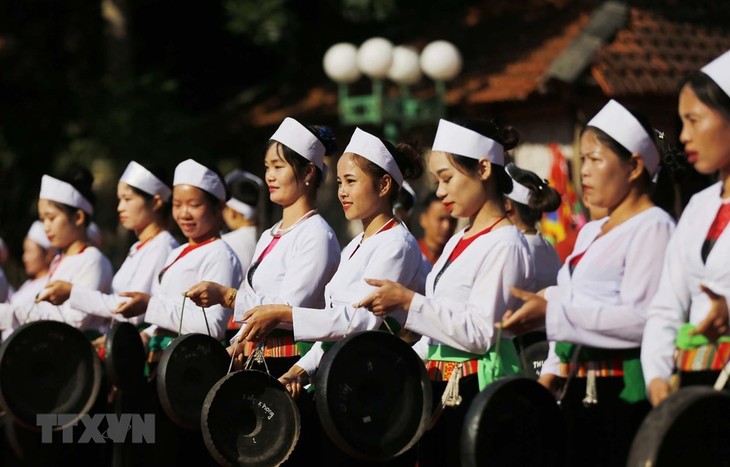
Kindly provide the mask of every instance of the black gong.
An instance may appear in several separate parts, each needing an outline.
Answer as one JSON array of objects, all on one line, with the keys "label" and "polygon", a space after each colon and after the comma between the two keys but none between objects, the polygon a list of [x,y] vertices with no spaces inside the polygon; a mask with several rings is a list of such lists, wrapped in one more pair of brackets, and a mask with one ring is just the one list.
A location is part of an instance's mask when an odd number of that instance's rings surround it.
[{"label": "black gong", "polygon": [[212,387],[204,401],[201,418],[201,426],[206,446],[215,460],[222,465],[243,465],[255,467],[277,466],[286,460],[294,449],[300,434],[300,416],[295,402],[278,380],[266,373],[255,370],[245,370],[229,374],[220,380]]},{"label": "black gong", "polygon": [[101,364],[91,343],[82,332],[62,322],[50,321],[37,321],[20,326],[0,348],[0,404],[16,423],[28,429],[40,431],[41,427],[37,423],[37,414],[73,414],[77,416],[56,430],[75,424],[92,407],[99,392],[101,383]]},{"label": "black gong", "polygon": [[157,377],[157,389],[161,404],[165,412],[176,425],[199,431],[201,411],[206,396],[213,385],[226,374],[229,361],[228,353],[221,343],[208,335],[200,334],[188,334],[177,338],[163,351],[158,367]]},{"label": "black gong", "polygon": [[404,452],[416,443],[429,424],[432,405],[431,386],[423,363],[410,346],[394,335],[379,331],[367,331],[350,335],[337,343],[323,357],[316,381],[316,405],[324,430],[338,447],[353,457],[371,461],[384,461]]},{"label": "black gong", "polygon": [[628,466],[727,465],[730,460],[730,400],[730,394],[724,391],[716,391],[712,387],[698,386],[689,386],[681,389],[652,410],[645,418],[634,439],[629,455]]},{"label": "black gong", "polygon": [[146,357],[145,350],[137,327],[128,322],[115,322],[112,326],[105,339],[105,366],[111,382],[116,386],[123,389],[137,386],[143,382]]},{"label": "black gong", "polygon": [[491,384],[474,398],[465,417],[461,449],[461,460],[464,467],[473,467],[487,465],[512,466],[560,466],[564,465],[565,449],[565,425],[563,416],[555,399],[546,389],[534,380],[526,377],[507,377]]}]

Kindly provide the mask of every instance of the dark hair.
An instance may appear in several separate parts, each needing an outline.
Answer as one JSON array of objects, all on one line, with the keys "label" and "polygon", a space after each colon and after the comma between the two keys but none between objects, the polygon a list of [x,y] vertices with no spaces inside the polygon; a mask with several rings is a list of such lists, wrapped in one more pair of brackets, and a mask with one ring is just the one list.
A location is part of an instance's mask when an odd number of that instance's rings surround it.
[{"label": "dark hair", "polygon": [[234,198],[244,203],[254,207],[258,205],[261,190],[259,186],[255,181],[245,177],[239,177],[232,181],[228,186],[232,198]]},{"label": "dark hair", "polygon": [[531,194],[528,205],[512,200],[512,204],[516,209],[520,219],[528,225],[535,225],[540,219],[543,213],[555,211],[560,205],[561,201],[561,196],[555,189],[549,186],[547,181],[542,179],[536,173],[522,169],[513,164],[508,164],[506,170],[511,177],[518,183],[524,186],[530,190]]},{"label": "dark hair", "polygon": [[424,211],[428,210],[430,206],[433,202],[437,202],[441,203],[441,199],[436,195],[436,192],[430,192],[420,204],[421,210]]},{"label": "dark hair", "polygon": [[[402,175],[404,180],[413,180],[418,178],[423,174],[424,168],[420,155],[415,146],[408,143],[400,143],[396,146],[382,138],[378,138],[384,145],[393,157]],[[355,154],[353,160],[358,167],[370,177],[374,180],[378,180],[387,174],[385,170],[371,161],[359,155]],[[393,180],[389,193],[386,195],[389,201],[393,206],[398,199],[399,191],[405,191]]]},{"label": "dark hair", "polygon": [[[165,166],[157,165],[149,167],[143,164],[142,165],[169,188],[173,185],[170,183],[169,172]],[[163,198],[163,205],[160,211],[163,221],[168,221],[171,217],[171,201],[169,200],[165,201]],[[144,199],[147,204],[152,201],[154,197],[153,195],[143,191],[131,185],[127,184],[134,194],[135,193]]]},{"label": "dark hair", "polygon": [[[312,162],[284,144],[274,140],[269,140],[265,148],[266,153],[270,147],[276,144],[278,153],[293,169],[296,181],[299,181],[304,178],[305,171]],[[332,130],[326,126],[304,125],[306,129],[312,133],[325,147],[325,155],[332,155],[337,149],[337,144]],[[324,175],[319,167],[314,166],[315,172],[310,184],[311,192],[316,192],[323,180]]]},{"label": "dark hair", "polygon": [[[497,142],[502,145],[506,152],[516,147],[519,140],[519,135],[516,129],[510,126],[506,126],[502,127],[495,119],[490,120],[468,120],[456,121],[455,123],[463,127],[476,132]],[[451,162],[463,173],[474,176],[478,176],[479,160],[461,155],[448,153],[448,156]],[[492,164],[492,172],[498,193],[505,194],[512,191],[512,181],[502,165]]]},{"label": "dark hair", "polygon": [[[58,179],[68,183],[74,187],[82,196],[87,199],[93,207],[96,201],[96,197],[91,188],[94,180],[93,174],[86,168],[77,164],[72,164]],[[49,201],[54,205],[66,213],[70,219],[80,208],[73,207],[60,202]],[[91,214],[84,211],[84,225],[88,227],[92,220]]]},{"label": "dark hair", "polygon": [[703,72],[697,72],[685,78],[680,84],[680,89],[688,84],[701,102],[719,112],[728,120],[730,120],[730,96],[711,78]]}]

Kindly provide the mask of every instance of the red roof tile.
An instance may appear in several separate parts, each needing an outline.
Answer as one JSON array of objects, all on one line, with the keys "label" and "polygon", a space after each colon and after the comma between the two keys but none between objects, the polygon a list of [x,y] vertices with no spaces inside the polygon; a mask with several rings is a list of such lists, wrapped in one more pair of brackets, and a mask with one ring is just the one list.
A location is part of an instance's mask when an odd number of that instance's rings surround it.
[{"label": "red roof tile", "polygon": [[730,30],[667,18],[659,11],[632,7],[630,21],[627,27],[620,31],[613,42],[601,48],[594,61],[591,73],[605,94],[611,96],[652,94],[667,95],[676,94],[679,83],[685,76],[699,70],[702,66],[730,48]]}]

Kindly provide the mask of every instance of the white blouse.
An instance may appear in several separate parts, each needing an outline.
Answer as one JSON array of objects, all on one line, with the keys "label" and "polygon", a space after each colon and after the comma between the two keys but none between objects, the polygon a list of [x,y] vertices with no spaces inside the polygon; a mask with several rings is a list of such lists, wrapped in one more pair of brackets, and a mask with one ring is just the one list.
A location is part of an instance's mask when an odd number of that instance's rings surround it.
[{"label": "white blouse", "polygon": [[[324,308],[324,288],[333,276],[340,260],[339,244],[334,232],[327,222],[319,215],[314,215],[281,236],[278,242],[253,272],[248,270],[236,298],[234,319],[240,321],[244,313],[258,305],[269,304],[282,304],[315,308]],[[268,229],[261,235],[253,255],[253,262],[257,259],[274,238],[271,234],[272,229]]]},{"label": "white blouse", "polygon": [[[364,308],[355,308],[353,305],[377,289],[363,281],[367,278],[393,280],[416,292],[423,291],[424,281],[428,273],[427,264],[423,259],[416,240],[401,223],[391,228],[363,240],[363,233],[353,239],[343,250],[337,271],[325,288],[324,296],[326,304],[324,309],[314,309],[295,306],[292,311],[295,340],[308,341],[333,341],[355,331],[378,329],[383,320]],[[303,368],[311,375],[315,372],[322,355],[321,342],[319,342],[296,364]],[[402,312],[399,321],[404,321]],[[399,314],[395,312],[394,317],[398,318]]]},{"label": "white blouse", "polygon": [[560,258],[552,245],[539,233],[533,234],[526,234],[525,239],[535,266],[535,274],[534,291],[539,291],[549,286],[555,285],[557,281],[557,275],[562,265]]},{"label": "white blouse", "polygon": [[238,257],[242,271],[246,271],[251,263],[257,243],[257,226],[245,226],[229,232],[222,235],[222,239],[228,244]]},{"label": "white blouse", "polygon": [[[588,223],[579,232],[574,249],[559,272],[557,285],[546,289],[544,297],[547,301],[546,330],[549,341],[565,341],[599,348],[618,349],[636,348],[641,345],[649,304],[657,289],[665,251],[675,225],[673,220],[662,208],[652,207],[630,218],[604,235],[600,236],[602,226],[608,221],[608,217]],[[551,351],[542,368],[543,373],[557,374],[558,359],[551,344]],[[584,254],[571,275],[569,266],[571,258]]]},{"label": "white blouse", "polygon": [[[493,346],[496,335],[494,324],[499,322],[506,311],[517,308],[520,302],[510,294],[510,287],[530,289],[534,282],[534,264],[524,237],[515,226],[505,226],[477,237],[444,271],[444,267],[450,255],[464,235],[466,229],[455,234],[445,245],[443,252],[426,280],[426,295],[416,294],[413,298],[404,327],[424,336],[414,347],[422,358],[426,358],[427,346],[443,344],[460,350],[477,354],[485,354]],[[511,333],[505,332],[503,337],[511,337]]]},{"label": "white blouse", "polygon": [[646,384],[655,378],[669,379],[674,367],[673,357],[678,329],[687,322],[697,325],[707,316],[711,306],[710,298],[700,289],[700,283],[730,301],[730,268],[728,264],[730,257],[730,228],[725,228],[704,263],[701,256],[702,245],[721,205],[722,183],[717,183],[694,195],[685,209],[667,249],[658,290],[648,310],[648,319],[643,339],[641,356]]},{"label": "white blouse", "polygon": [[128,320],[120,315],[115,315],[111,313],[122,302],[130,299],[118,296],[119,292],[141,292],[149,294],[152,288],[153,283],[157,281],[157,276],[164,266],[168,256],[172,250],[178,247],[178,241],[167,231],[162,231],[139,248],[140,242],[136,242],[130,249],[127,257],[115,275],[112,282],[112,294],[106,294],[88,287],[73,285],[69,299],[72,307],[86,313],[107,318],[113,318],[119,321],[129,321],[137,325],[144,320],[144,314]]},{"label": "white blouse", "polygon": [[176,260],[188,244],[182,245],[169,253],[166,263],[166,268],[161,278],[154,281],[145,317],[146,322],[175,332],[179,329],[181,313],[184,313],[183,319],[182,334],[197,333],[207,334],[206,317],[212,336],[217,339],[223,339],[231,310],[217,305],[205,309],[206,316],[203,316],[203,310],[188,299],[183,310],[183,293],[201,281],[211,281],[225,286],[238,288],[242,280],[242,274],[237,256],[223,240],[217,239],[209,243],[194,249],[180,259]]},{"label": "white blouse", "polygon": [[[57,256],[51,264],[52,274],[47,278],[48,282],[55,280],[70,282],[75,286],[87,287],[107,293],[111,291],[112,271],[111,262],[95,247],[89,246],[80,253],[67,256]],[[91,315],[73,307],[68,299],[64,304],[57,306],[45,301],[38,303],[31,302],[13,307],[13,319],[8,319],[7,313],[0,313],[5,318],[0,318],[0,325],[3,329],[14,328],[27,322],[42,320],[51,320],[60,321],[82,330],[95,330],[105,333],[109,325],[109,319]]]}]

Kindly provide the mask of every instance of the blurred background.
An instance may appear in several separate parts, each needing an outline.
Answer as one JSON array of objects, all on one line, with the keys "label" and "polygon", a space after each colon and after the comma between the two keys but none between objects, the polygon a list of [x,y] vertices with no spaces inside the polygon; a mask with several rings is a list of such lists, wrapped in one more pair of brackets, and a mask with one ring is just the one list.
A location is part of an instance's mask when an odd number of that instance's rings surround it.
[{"label": "blurred background", "polygon": [[[380,82],[382,95],[394,100],[406,93],[415,100],[440,99],[445,117],[496,118],[519,129],[521,142],[513,154],[517,163],[546,177],[564,194],[565,205],[543,224],[545,231],[556,242],[584,222],[573,157],[580,128],[611,97],[643,113],[675,143],[679,127],[676,109],[679,80],[730,48],[730,3],[726,0],[636,0],[631,2],[576,0],[213,0],[192,2],[161,0],[0,0],[0,235],[9,247],[10,258],[3,268],[15,287],[23,278],[20,256],[22,239],[35,217],[41,174],[56,174],[72,163],[81,163],[93,170],[98,198],[96,220],[102,231],[103,249],[118,267],[134,238],[116,225],[116,181],[130,160],[167,166],[171,177],[176,164],[189,156],[227,172],[238,167],[263,176],[263,146],[283,118],[290,115],[304,123],[331,125],[343,150],[355,126],[340,111],[343,87],[330,79],[323,69],[323,58],[332,45],[344,42],[357,46],[376,36],[420,51],[435,40],[447,40],[457,48],[462,62],[457,74],[443,83],[442,95],[426,76],[406,86],[389,79]],[[433,139],[437,118],[408,120],[384,116],[361,124],[364,129],[427,146]],[[319,192],[323,215],[337,230],[343,243],[351,238],[336,197],[333,175]],[[667,206],[678,215],[690,195],[711,181],[690,173],[668,187]],[[369,95],[376,80],[364,75],[344,87],[352,95]],[[278,213],[267,201],[263,216],[264,228],[276,220]],[[421,198],[434,188],[426,177],[413,187]]]}]

